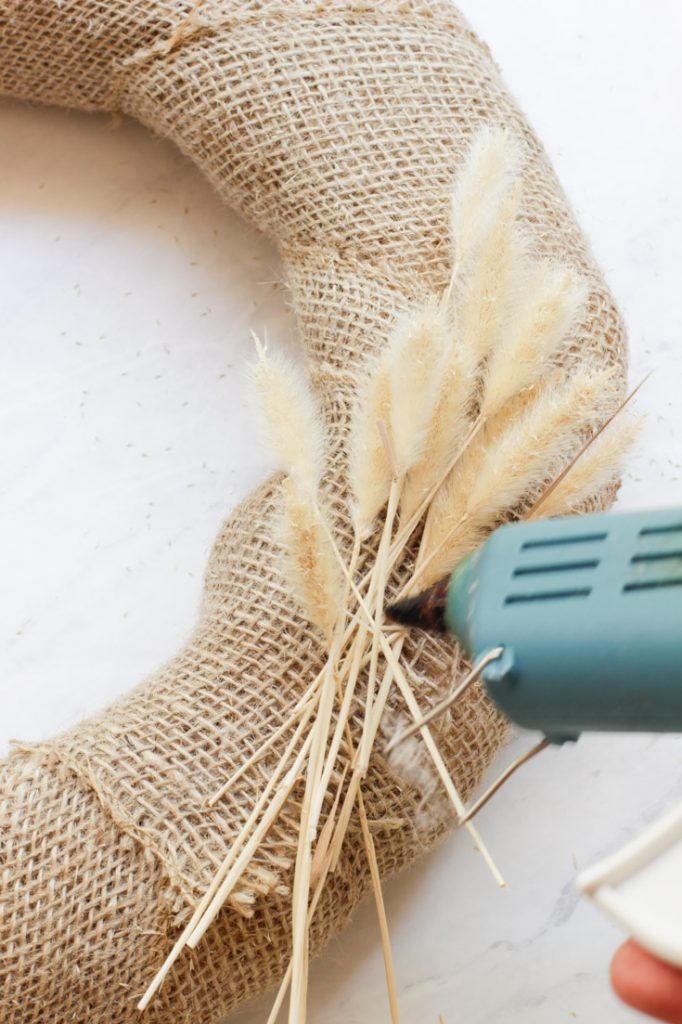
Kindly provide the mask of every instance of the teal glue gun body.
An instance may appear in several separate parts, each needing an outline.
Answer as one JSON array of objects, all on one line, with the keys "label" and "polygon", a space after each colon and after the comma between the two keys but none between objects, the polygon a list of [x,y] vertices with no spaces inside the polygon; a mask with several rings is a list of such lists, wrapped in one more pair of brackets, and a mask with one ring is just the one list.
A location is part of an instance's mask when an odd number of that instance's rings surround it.
[{"label": "teal glue gun body", "polygon": [[682,509],[539,520],[502,527],[454,570],[447,592],[445,621],[474,661],[499,646],[503,653],[486,667],[482,676],[490,697],[511,720],[524,727],[541,731],[554,742],[576,739],[582,731],[625,731],[682,732]]}]

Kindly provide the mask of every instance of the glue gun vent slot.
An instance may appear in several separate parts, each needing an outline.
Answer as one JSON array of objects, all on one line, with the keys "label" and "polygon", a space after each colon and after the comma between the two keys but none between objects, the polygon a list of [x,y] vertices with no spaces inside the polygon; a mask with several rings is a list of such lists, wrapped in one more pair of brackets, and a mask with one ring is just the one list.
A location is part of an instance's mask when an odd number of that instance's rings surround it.
[{"label": "glue gun vent slot", "polygon": [[587,559],[585,560],[562,563],[551,563],[518,567],[514,569],[513,576],[516,577],[548,573],[573,571],[598,568],[599,560],[595,559]]},{"label": "glue gun vent slot", "polygon": [[645,580],[629,582],[623,586],[623,593],[656,589],[665,587],[682,586],[682,577],[678,578],[668,578],[652,580]]},{"label": "glue gun vent slot", "polygon": [[645,553],[634,555],[631,559],[631,563],[637,563],[658,562],[666,560],[682,560],[682,549],[677,550]]},{"label": "glue gun vent slot", "polygon": [[676,523],[678,524],[673,524],[655,527],[648,527],[642,528],[639,532],[640,537],[652,536],[666,534],[678,533],[682,534],[682,523]]},{"label": "glue gun vent slot", "polygon": [[591,588],[575,588],[571,589],[547,591],[540,591],[523,594],[518,594],[508,595],[505,599],[505,605],[552,600],[574,598],[583,598],[588,597],[591,593]]},{"label": "glue gun vent slot", "polygon": [[521,550],[525,550],[538,549],[550,547],[557,547],[563,545],[571,545],[604,541],[608,535],[606,532],[597,532],[589,534],[575,535],[552,538],[531,540],[527,541],[522,544]]}]

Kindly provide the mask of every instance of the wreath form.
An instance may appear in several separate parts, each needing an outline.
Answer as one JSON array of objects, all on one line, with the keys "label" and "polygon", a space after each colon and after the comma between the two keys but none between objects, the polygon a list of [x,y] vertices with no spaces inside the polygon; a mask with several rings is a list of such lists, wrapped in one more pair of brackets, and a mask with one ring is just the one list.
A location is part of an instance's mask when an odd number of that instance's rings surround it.
[{"label": "wreath form", "polygon": [[[0,92],[17,98],[132,116],[176,144],[207,176],[223,199],[273,239],[281,253],[312,381],[333,443],[326,489],[344,551],[353,543],[345,492],[348,424],[358,377],[368,358],[382,346],[396,317],[447,285],[446,207],[449,188],[472,133],[482,124],[504,124],[519,141],[525,155],[523,217],[538,255],[561,258],[589,281],[589,301],[571,358],[591,357],[624,373],[623,326],[544,154],[505,89],[487,51],[448,0],[385,2],[257,0],[191,4],[182,2],[8,0],[0,10]],[[18,745],[0,769],[3,834],[8,853],[2,891],[0,1001],[7,1024],[101,1020],[116,1024],[137,1019],[135,1005],[224,855],[269,768],[267,758],[234,788],[229,801],[205,813],[201,802],[281,725],[322,660],[314,632],[297,611],[279,570],[271,535],[276,485],[270,480],[242,504],[224,525],[209,561],[201,618],[190,641],[168,665],[101,714],[51,741],[30,747]],[[180,961],[147,1013],[150,1021],[216,1020],[282,977],[290,961],[290,869],[298,829],[294,800],[192,960]],[[420,796],[375,756],[363,792],[383,877],[412,862],[446,830],[451,819],[444,814],[426,834],[415,827]],[[479,690],[473,690],[454,719],[436,732],[440,749],[463,797],[469,795],[504,738],[504,727]],[[339,869],[324,890],[311,932],[312,954],[348,919],[370,884],[358,827],[353,823]],[[405,663],[427,706],[447,691],[456,651],[448,640],[428,638],[408,642]]]}]

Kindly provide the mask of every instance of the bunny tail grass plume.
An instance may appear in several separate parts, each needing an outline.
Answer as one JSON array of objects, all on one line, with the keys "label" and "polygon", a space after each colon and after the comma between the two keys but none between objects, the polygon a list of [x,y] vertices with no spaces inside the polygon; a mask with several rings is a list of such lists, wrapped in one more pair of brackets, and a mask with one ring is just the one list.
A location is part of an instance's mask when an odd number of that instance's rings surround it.
[{"label": "bunny tail grass plume", "polygon": [[518,146],[506,130],[483,128],[474,138],[464,163],[457,176],[451,195],[450,221],[453,252],[452,260],[455,272],[461,273],[477,255],[482,242],[488,233],[519,172],[521,161]]},{"label": "bunny tail grass plume", "polygon": [[481,408],[481,417],[485,420],[496,414],[511,398],[543,377],[554,355],[578,321],[586,300],[586,285],[570,269],[542,261],[531,264],[520,285],[520,298],[502,341],[491,353],[487,364]]},{"label": "bunny tail grass plume", "polygon": [[514,303],[526,262],[528,240],[524,231],[515,223],[520,204],[520,186],[518,182],[503,200],[496,217],[482,241],[476,259],[463,280],[455,298],[455,318],[458,336],[464,346],[474,352],[481,361],[502,342],[514,307]]},{"label": "bunny tail grass plume", "polygon": [[472,412],[477,380],[477,361],[470,348],[453,342],[449,347],[445,358],[439,396],[434,408],[423,449],[423,454],[408,473],[401,500],[401,517],[406,523],[441,478],[448,464],[460,447],[472,424]]},{"label": "bunny tail grass plume", "polygon": [[554,383],[542,388],[521,417],[507,426],[499,436],[493,436],[485,461],[472,489],[467,497],[467,515],[486,526],[502,511],[516,507],[521,501],[534,495],[546,480],[552,477],[578,448],[581,436],[601,422],[613,406],[616,383],[614,371],[597,367],[589,363],[581,366],[560,385]]},{"label": "bunny tail grass plume", "polygon": [[554,383],[541,389],[517,420],[509,423],[505,417],[501,430],[496,430],[494,422],[467,452],[432,505],[425,534],[426,549],[420,586],[427,586],[453,569],[464,544],[478,543],[497,523],[520,505],[533,501],[579,447],[581,436],[605,418],[607,411],[613,407],[616,378],[613,370],[597,368],[589,364],[581,367],[559,387]]},{"label": "bunny tail grass plume", "polygon": [[254,334],[259,360],[250,370],[250,381],[254,402],[261,418],[265,437],[280,469],[297,479],[301,485],[312,493],[316,491],[322,473],[325,442],[321,419],[312,395],[306,381],[290,362],[278,355],[270,355]]},{"label": "bunny tail grass plume", "polygon": [[433,298],[418,310],[401,318],[395,326],[387,349],[391,392],[390,427],[396,465],[394,469],[399,477],[403,477],[422,455],[433,414],[442,387],[445,367],[447,323],[438,301]]},{"label": "bunny tail grass plume", "polygon": [[364,380],[359,387],[352,416],[349,443],[349,476],[352,495],[351,510],[356,536],[363,537],[370,531],[374,520],[387,500],[393,473],[378,425],[383,423],[389,430],[391,411],[391,385],[388,359],[385,349],[378,361],[371,365]]},{"label": "bunny tail grass plume", "polygon": [[420,550],[420,567],[409,590],[415,594],[438,580],[437,572],[442,564],[448,564],[443,576],[470,550],[478,545],[483,537],[470,521],[466,519],[467,496],[473,489],[487,449],[486,431],[464,452],[431,503],[426,519]]},{"label": "bunny tail grass plume", "polygon": [[292,593],[307,618],[321,630],[330,643],[336,622],[343,613],[343,583],[329,534],[322,520],[324,513],[306,491],[301,489],[294,479],[287,477],[282,484],[282,510],[276,529],[278,539],[284,551],[285,574]]},{"label": "bunny tail grass plume", "polygon": [[[565,371],[556,369],[542,387],[535,385],[518,395],[505,405],[504,409],[489,421],[483,430],[459,458],[430,505],[425,524],[422,546],[426,556],[430,556],[442,541],[456,529],[458,537],[464,538],[465,533],[463,519],[466,509],[467,496],[471,493],[489,451],[508,430],[523,419],[529,409],[544,390],[551,387],[558,388],[566,381]],[[464,545],[467,551],[474,545],[478,532],[474,531]],[[463,546],[457,541],[457,551]]]},{"label": "bunny tail grass plume", "polygon": [[616,483],[621,474],[625,457],[634,445],[641,430],[642,418],[630,414],[620,415],[580,456],[564,477],[538,505],[537,510],[532,512],[530,518],[547,517],[572,514],[601,491]]}]

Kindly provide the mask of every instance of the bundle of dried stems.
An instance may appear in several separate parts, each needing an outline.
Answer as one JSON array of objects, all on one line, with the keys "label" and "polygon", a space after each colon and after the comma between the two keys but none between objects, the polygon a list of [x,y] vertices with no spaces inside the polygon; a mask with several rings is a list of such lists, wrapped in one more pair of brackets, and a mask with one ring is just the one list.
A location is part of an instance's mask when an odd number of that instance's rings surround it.
[{"label": "bundle of dried stems", "polygon": [[[613,372],[584,361],[559,370],[585,302],[585,286],[568,267],[529,256],[530,246],[519,220],[521,158],[505,131],[484,131],[476,138],[453,190],[451,206],[452,272],[447,289],[397,321],[388,344],[359,389],[348,456],[355,542],[348,564],[337,546],[323,493],[325,436],[312,394],[296,370],[260,346],[251,382],[272,449],[284,474],[277,530],[286,580],[303,613],[318,627],[327,663],[267,745],[269,749],[294,727],[277,767],[205,895],[140,1005],[145,1007],[186,945],[194,949],[239,881],[296,785],[304,785],[292,899],[292,959],[269,1021],[274,1021],[290,987],[289,1024],[305,1022],[308,967],[308,930],[329,871],[334,872],[353,811],[359,816],[381,929],[392,1021],[399,1019],[389,937],[374,849],[363,805],[362,786],[394,682],[410,717],[419,721],[422,709],[400,663],[404,635],[383,621],[383,607],[396,565],[418,527],[423,526],[415,567],[407,588],[418,589],[447,573],[500,522],[524,516],[556,515],[580,510],[598,490],[614,480],[638,427],[618,404],[618,384]],[[460,820],[465,809],[427,727],[413,758],[426,758]],[[362,543],[374,530],[380,531],[375,562],[361,579],[357,570]],[[503,881],[473,825],[465,824],[499,884]],[[351,717],[359,702],[364,714],[361,734],[351,732]],[[221,799],[238,776],[232,776],[212,798]]]}]

